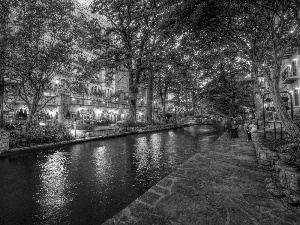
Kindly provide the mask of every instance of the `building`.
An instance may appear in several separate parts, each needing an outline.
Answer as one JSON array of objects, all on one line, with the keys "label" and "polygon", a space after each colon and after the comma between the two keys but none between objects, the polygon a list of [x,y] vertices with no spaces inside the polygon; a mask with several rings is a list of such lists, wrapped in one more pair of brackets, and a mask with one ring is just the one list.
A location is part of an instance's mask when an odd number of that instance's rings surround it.
[{"label": "building", "polygon": [[[279,85],[281,93],[282,99],[286,105],[288,110],[289,114],[293,114],[294,119],[300,119],[300,106],[299,97],[300,79],[299,81],[300,75],[300,55],[297,49],[293,49],[286,54],[282,62],[281,68]],[[264,100],[263,98],[266,117],[267,120],[270,119],[274,121],[280,119],[276,115],[272,99],[271,98],[268,93],[268,87],[267,83],[263,77],[259,77],[260,86],[263,93]]]},{"label": "building", "polygon": [[285,56],[287,57],[283,60],[281,69],[280,82],[280,86],[282,91],[284,91],[289,92],[291,97],[292,97],[292,101],[290,101],[290,107],[293,105],[294,116],[299,118],[300,116],[299,92],[300,84],[300,79],[299,81],[300,75],[300,56],[299,52],[296,50],[292,53]]}]

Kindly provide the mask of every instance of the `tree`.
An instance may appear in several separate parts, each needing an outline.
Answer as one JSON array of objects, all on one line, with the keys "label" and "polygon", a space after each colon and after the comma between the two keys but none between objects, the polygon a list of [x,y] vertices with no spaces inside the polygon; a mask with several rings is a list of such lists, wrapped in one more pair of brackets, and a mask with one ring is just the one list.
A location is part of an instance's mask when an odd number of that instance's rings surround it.
[{"label": "tree", "polygon": [[18,0],[2,0],[0,3],[0,128],[4,127],[4,120],[3,116],[4,102],[5,84],[4,80],[7,75],[7,67],[8,47],[12,37],[11,34],[12,34],[12,30],[10,25],[11,19],[11,14],[12,8],[16,6],[18,4]]},{"label": "tree", "polygon": [[252,108],[254,102],[248,100],[253,98],[251,90],[252,89],[251,80],[248,81],[243,79],[239,79],[244,71],[236,68],[231,64],[223,62],[215,68],[216,72],[215,76],[206,86],[201,95],[205,95],[208,101],[212,103],[215,111],[219,112],[228,117],[235,117],[242,114],[245,108]]},{"label": "tree", "polygon": [[[153,37],[152,32],[157,19],[158,13],[161,7],[161,1],[145,0],[147,1],[137,0],[125,0],[127,1],[109,0],[95,0],[93,4],[94,12],[104,17],[108,24],[107,26],[95,25],[92,31],[92,44],[95,49],[101,49],[98,51],[99,55],[97,62],[105,67],[107,71],[113,73],[119,70],[124,70],[128,72],[129,80],[129,111],[128,120],[131,122],[136,122],[136,106],[138,91],[138,87],[141,82],[141,77],[144,71],[151,69],[149,57],[152,57],[149,53],[149,43]],[[105,37],[102,36],[104,32]]]},{"label": "tree", "polygon": [[[291,120],[281,99],[279,88],[279,81],[281,65],[283,57],[289,49],[299,45],[298,41],[299,39],[299,1],[293,0],[275,1],[271,0],[249,1],[251,0],[237,1],[202,1],[183,1],[180,5],[171,7],[169,19],[163,23],[170,31],[170,26],[177,31],[188,32],[192,34],[199,39],[203,38],[205,34],[209,33],[216,37],[220,36],[234,45],[233,49],[239,53],[241,58],[248,59],[252,66],[252,75],[254,79],[254,90],[258,99],[260,98],[257,77],[259,70],[269,83],[269,90],[273,98],[277,114],[288,132],[291,136],[297,138],[300,133],[299,129]],[[263,107],[257,100],[257,109]],[[192,21],[189,25],[188,21]]]},{"label": "tree", "polygon": [[14,9],[15,19],[13,22],[15,29],[13,42],[9,47],[10,52],[8,68],[9,72],[9,77],[14,83],[16,93],[26,104],[29,110],[26,129],[29,129],[32,120],[35,114],[41,110],[46,104],[56,96],[49,97],[44,94],[53,88],[51,82],[56,74],[70,69],[73,41],[72,24],[71,20],[72,16],[73,5],[72,1],[65,1],[61,0],[47,1],[32,0],[28,1],[19,1],[18,6]]},{"label": "tree", "polygon": [[295,6],[299,8],[299,2],[293,1],[276,1],[272,2],[272,5],[268,5],[271,1],[262,1],[264,5],[258,5],[257,9],[264,18],[266,23],[268,44],[269,49],[266,53],[265,61],[259,65],[264,76],[268,82],[270,94],[271,94],[276,112],[290,136],[296,139],[299,139],[300,133],[299,127],[292,121],[281,98],[279,85],[281,72],[281,67],[283,59],[288,50],[299,46],[300,28],[299,24],[300,14],[294,11]]}]

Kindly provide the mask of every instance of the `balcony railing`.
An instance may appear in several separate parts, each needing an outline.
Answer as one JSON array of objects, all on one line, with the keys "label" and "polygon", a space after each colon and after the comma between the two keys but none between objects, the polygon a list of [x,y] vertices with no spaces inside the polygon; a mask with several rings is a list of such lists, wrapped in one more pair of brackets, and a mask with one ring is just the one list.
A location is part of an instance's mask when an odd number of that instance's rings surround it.
[{"label": "balcony railing", "polygon": [[299,80],[299,76],[297,76],[297,71],[294,69],[291,70],[290,67],[286,67],[288,68],[285,68],[283,72],[281,73],[283,84],[290,84],[297,80],[298,78]]}]

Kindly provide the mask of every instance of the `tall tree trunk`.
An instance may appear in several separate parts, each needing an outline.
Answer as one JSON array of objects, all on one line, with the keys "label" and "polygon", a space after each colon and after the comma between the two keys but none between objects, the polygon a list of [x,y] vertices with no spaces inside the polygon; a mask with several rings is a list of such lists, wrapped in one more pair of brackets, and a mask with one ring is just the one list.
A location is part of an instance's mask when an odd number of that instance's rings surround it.
[{"label": "tall tree trunk", "polygon": [[163,93],[163,106],[162,104],[163,110],[162,112],[164,120],[166,123],[166,106],[167,92],[167,87],[165,87]]},{"label": "tall tree trunk", "polygon": [[148,84],[147,95],[147,99],[146,114],[146,118],[147,122],[152,123],[153,119],[152,117],[153,111],[153,83],[154,79],[152,71],[151,71],[149,75]]},{"label": "tall tree trunk", "polygon": [[255,119],[257,120],[261,118],[262,117],[263,109],[261,93],[259,87],[258,70],[257,66],[253,63],[252,66],[252,71],[251,75],[253,82],[253,90],[255,110]]},{"label": "tall tree trunk", "polygon": [[195,91],[193,90],[191,91],[192,105],[192,111],[193,117],[195,115],[196,107],[196,98]]},{"label": "tall tree trunk", "polygon": [[4,111],[3,113],[4,107],[4,97],[5,87],[4,78],[6,70],[6,64],[7,48],[8,28],[7,30],[9,19],[9,14],[10,14],[9,10],[9,6],[7,1],[5,1],[0,4],[0,128],[4,128]]},{"label": "tall tree trunk", "polygon": [[280,73],[280,68],[279,66],[273,71],[274,75],[272,78],[270,73],[266,74],[267,79],[271,96],[273,100],[274,106],[276,110],[276,112],[279,117],[281,121],[283,126],[290,136],[291,137],[296,140],[300,140],[300,130],[298,126],[293,122],[291,117],[287,111],[287,110],[281,98],[279,84],[278,80],[273,77],[279,77]]},{"label": "tall tree trunk", "polygon": [[166,117],[165,119],[166,115],[165,117],[166,113],[166,96],[165,98],[166,94],[166,90],[165,88],[161,90],[160,96],[162,108],[162,117],[165,122]]},{"label": "tall tree trunk", "polygon": [[185,100],[186,114],[188,117],[189,113],[188,100],[188,95],[187,88],[185,88]]},{"label": "tall tree trunk", "polygon": [[29,102],[28,106],[29,112],[26,123],[25,131],[28,131],[30,128],[31,127],[33,118],[37,111],[38,106],[40,98],[39,98],[38,94],[36,94],[33,99],[31,106]]},{"label": "tall tree trunk", "polygon": [[136,123],[136,117],[137,107],[137,103],[138,85],[135,78],[135,73],[134,75],[133,71],[129,71],[129,112],[128,116],[127,121],[131,123]]}]

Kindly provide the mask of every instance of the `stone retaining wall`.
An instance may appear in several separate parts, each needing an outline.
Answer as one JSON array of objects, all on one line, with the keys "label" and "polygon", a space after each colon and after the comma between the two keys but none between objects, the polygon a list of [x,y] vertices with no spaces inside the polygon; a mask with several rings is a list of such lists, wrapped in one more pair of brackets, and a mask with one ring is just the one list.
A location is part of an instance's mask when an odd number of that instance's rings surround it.
[{"label": "stone retaining wall", "polygon": [[286,153],[280,153],[272,151],[263,145],[263,138],[259,136],[259,133],[252,134],[252,138],[255,149],[258,162],[259,166],[265,169],[274,171],[273,177],[265,180],[267,191],[274,196],[282,198],[284,202],[290,205],[300,206],[300,173],[296,169],[291,166],[286,164],[285,162],[288,162],[291,156],[290,154]]}]

